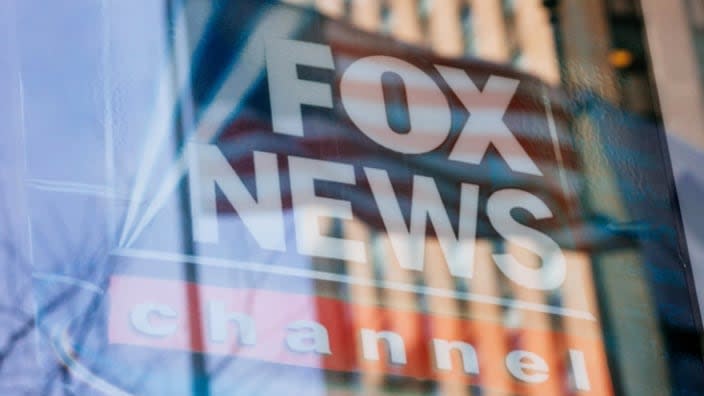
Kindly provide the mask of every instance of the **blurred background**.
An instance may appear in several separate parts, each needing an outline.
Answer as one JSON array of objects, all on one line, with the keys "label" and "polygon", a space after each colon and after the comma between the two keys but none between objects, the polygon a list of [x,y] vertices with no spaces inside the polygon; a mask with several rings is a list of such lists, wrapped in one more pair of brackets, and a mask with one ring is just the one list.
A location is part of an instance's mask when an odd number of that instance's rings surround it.
[{"label": "blurred background", "polygon": [[[592,304],[600,307],[610,366],[616,373],[616,394],[659,394],[672,385],[674,394],[697,394],[704,384],[694,379],[701,370],[701,340],[698,315],[678,314],[673,307],[683,303],[696,311],[702,306],[701,290],[704,285],[704,222],[699,205],[703,185],[704,112],[703,80],[704,66],[704,2],[700,0],[675,0],[666,3],[655,0],[386,0],[288,0],[292,3],[314,8],[331,17],[354,24],[364,30],[380,33],[430,50],[444,57],[478,59],[509,66],[536,76],[551,85],[560,87],[574,98],[578,113],[571,126],[572,135],[591,141],[580,146],[586,179],[600,179],[599,183],[590,183],[581,202],[599,213],[621,222],[623,231],[642,239],[647,227],[638,221],[654,208],[638,207],[637,199],[646,189],[653,201],[668,201],[676,187],[680,200],[665,203],[656,217],[661,219],[682,209],[690,259],[672,253],[678,242],[664,242],[660,236],[662,244],[654,249],[573,251],[570,264],[582,263],[585,283],[593,282]],[[677,293],[673,274],[678,272],[684,258],[700,289],[700,297]],[[654,177],[639,186],[622,169],[631,165]],[[657,188],[670,164],[658,160],[657,150],[668,151],[675,178]],[[647,355],[669,354],[672,359],[662,367]],[[633,317],[633,305],[655,314],[652,318]],[[647,346],[625,340],[642,337],[653,342]],[[570,300],[567,286],[558,299]],[[483,287],[491,287],[491,280],[483,280]],[[484,249],[488,261],[492,250]],[[635,162],[625,159],[635,154]],[[484,341],[495,346],[497,340]]]},{"label": "blurred background", "polygon": [[[537,292],[517,287],[494,267],[492,255],[509,252],[539,267],[535,254],[485,235],[477,242],[477,276],[462,284],[445,271],[399,272],[386,235],[363,221],[321,223],[330,234],[368,241],[371,267],[319,258],[300,265],[314,269],[331,268],[354,277],[475,293],[591,312],[595,321],[457,299],[320,281],[310,285],[309,294],[383,308],[376,315],[342,312],[351,328],[382,325],[404,336],[409,359],[427,355],[429,338],[468,335],[482,364],[501,366],[508,351],[518,347],[538,353],[548,364],[555,379],[537,388],[518,383],[502,370],[488,370],[463,382],[440,374],[433,381],[394,374],[391,365],[364,365],[355,336],[349,333],[349,353],[359,365],[358,373],[296,369],[283,365],[238,362],[247,359],[209,358],[132,350],[116,352],[124,367],[99,361],[106,344],[102,294],[67,298],[75,284],[71,276],[104,287],[114,268],[107,258],[117,237],[113,203],[124,210],[146,138],[141,134],[158,108],[156,81],[165,80],[166,47],[187,39],[173,34],[170,1],[78,1],[62,5],[20,0],[0,3],[0,53],[11,54],[0,59],[0,113],[7,122],[7,144],[0,145],[0,156],[9,165],[0,169],[3,188],[0,264],[4,279],[1,313],[9,318],[0,333],[0,388],[9,395],[114,394],[184,394],[262,394],[307,389],[309,394],[362,395],[402,394],[495,395],[696,395],[704,393],[701,311],[704,301],[704,220],[698,205],[704,193],[704,0],[283,0],[363,31],[406,43],[444,59],[461,60],[535,76],[568,99],[560,104],[570,116],[564,130],[575,149],[579,213],[588,213],[576,227],[583,231],[580,242],[562,246],[572,275],[556,290]],[[56,347],[42,342],[53,337],[51,326],[41,327],[40,312],[51,321],[59,306],[89,314],[86,345],[56,359]],[[590,347],[590,394],[580,390],[566,347],[577,338]],[[184,8],[192,32],[208,25],[208,13],[223,2],[189,0]],[[180,219],[187,216],[177,200],[168,208],[170,221],[151,233],[180,241],[187,232]],[[425,255],[443,261],[438,239],[427,238]],[[97,377],[70,363],[80,356],[91,359]],[[149,375],[170,361],[175,372],[197,375]],[[97,154],[96,147],[108,146],[107,135],[114,136],[114,156]],[[170,165],[173,152],[156,160],[155,174]],[[201,272],[201,280],[226,282],[228,275]],[[184,142],[176,135],[167,138],[167,150]],[[466,322],[437,320],[440,316],[463,318]],[[172,118],[172,108],[166,105],[164,113]],[[243,280],[256,285],[258,277]],[[64,136],[75,138],[67,146]]]}]

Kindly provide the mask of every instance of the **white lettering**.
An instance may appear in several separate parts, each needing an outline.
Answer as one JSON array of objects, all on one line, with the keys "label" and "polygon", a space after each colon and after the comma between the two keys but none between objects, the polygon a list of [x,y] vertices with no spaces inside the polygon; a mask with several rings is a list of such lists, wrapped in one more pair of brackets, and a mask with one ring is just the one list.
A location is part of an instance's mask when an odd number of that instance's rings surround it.
[{"label": "white lettering", "polygon": [[330,47],[325,45],[284,39],[275,39],[267,42],[266,51],[266,61],[273,127],[274,132],[295,136],[304,136],[301,104],[310,105],[328,108],[333,108],[331,85],[323,83],[298,79],[297,65],[302,65],[328,69],[334,69],[334,62]]},{"label": "white lettering", "polygon": [[[437,69],[470,113],[469,118],[458,140],[449,157],[454,160],[478,165],[489,147],[492,143],[510,167],[515,171],[540,176],[542,173],[505,124],[503,118],[510,103],[516,92],[520,81],[513,79],[495,76],[490,76],[483,91],[480,91],[464,70],[450,67],[436,65]],[[491,107],[486,105],[491,102]]]},{"label": "white lettering", "polygon": [[443,370],[452,370],[452,361],[451,354],[452,350],[457,350],[460,354],[462,360],[464,372],[468,374],[479,374],[479,366],[476,351],[474,347],[467,343],[459,341],[450,341],[439,339],[433,339],[433,344],[437,368]]},{"label": "white lettering", "polygon": [[225,341],[227,337],[229,321],[233,321],[237,325],[238,331],[238,341],[240,345],[247,345],[251,346],[256,344],[256,329],[254,321],[251,317],[245,314],[236,312],[228,313],[224,303],[211,300],[208,304],[208,330],[209,338],[212,342],[221,343]]},{"label": "white lettering", "polygon": [[569,354],[570,365],[572,372],[572,376],[576,389],[582,391],[591,391],[591,386],[589,378],[587,371],[585,359],[584,354],[582,351],[570,349]]},{"label": "white lettering", "polygon": [[518,246],[531,250],[541,257],[543,263],[538,270],[521,263],[511,254],[492,254],[494,260],[501,271],[512,280],[522,286],[533,289],[542,290],[550,290],[558,287],[564,282],[566,274],[566,260],[558,244],[548,236],[536,230],[523,225],[512,218],[511,213],[512,208],[522,208],[528,211],[538,220],[546,219],[552,217],[552,213],[545,203],[534,195],[525,191],[514,189],[506,189],[494,193],[487,202],[487,215],[494,229],[507,240]]},{"label": "white lettering", "polygon": [[535,384],[545,382],[549,377],[548,373],[549,369],[546,362],[538,355],[532,352],[521,350],[516,350],[509,353],[505,359],[506,366],[509,372],[517,379],[529,383]]},{"label": "white lettering", "polygon": [[321,180],[347,184],[355,184],[355,175],[353,166],[341,163],[290,156],[289,161],[291,190],[298,250],[304,254],[360,262],[366,262],[366,249],[363,242],[321,235],[317,221],[321,217],[332,217],[350,221],[353,217],[350,201],[315,196],[315,180]]},{"label": "white lettering", "polygon": [[148,336],[161,337],[170,335],[175,332],[177,327],[175,323],[164,323],[160,325],[156,325],[149,319],[152,317],[158,317],[162,319],[173,319],[177,317],[177,313],[174,309],[167,305],[151,303],[145,303],[143,304],[138,304],[130,314],[130,321],[133,327],[140,332]]},{"label": "white lettering", "polygon": [[295,332],[286,336],[286,344],[292,351],[304,353],[313,352],[320,354],[331,354],[327,329],[317,322],[304,320],[299,320],[288,325],[287,329]]},{"label": "white lettering", "polygon": [[[375,142],[395,151],[410,154],[417,154],[432,151],[441,145],[448,136],[451,125],[451,112],[446,98],[433,79],[416,66],[395,58],[384,56],[372,56],[358,60],[348,67],[342,77],[340,84],[341,99],[346,111],[353,122],[359,129]],[[405,85],[410,125],[410,132],[403,134],[395,132],[389,125],[382,83],[382,78],[385,73],[394,73],[404,81]]]},{"label": "white lettering", "polygon": [[385,341],[388,347],[390,361],[394,364],[401,365],[405,365],[407,362],[405,347],[403,339],[399,334],[389,331],[382,331],[378,332],[370,329],[361,329],[361,333],[363,353],[364,358],[368,360],[379,361],[380,359],[378,345],[379,340]]},{"label": "white lettering", "polygon": [[[372,191],[388,234],[392,248],[403,268],[422,271],[424,264],[426,222],[428,218],[435,229],[442,250],[446,258],[450,272],[454,276],[471,278],[473,273],[473,262],[475,246],[476,222],[476,213],[478,206],[478,186],[462,183],[460,197],[459,232],[455,234],[448,214],[443,205],[436,183],[433,178],[415,175],[413,181],[413,186],[410,229],[406,224],[387,172],[383,170],[371,168],[364,168]],[[411,245],[416,249],[417,254],[409,254]]]},{"label": "white lettering", "polygon": [[216,185],[220,187],[225,196],[237,212],[238,216],[261,247],[282,252],[286,249],[280,187],[276,154],[254,151],[255,180],[257,200],[250,194],[245,185],[217,146],[192,143],[188,145],[190,198],[194,240],[199,242],[216,243],[220,240],[217,219]]}]

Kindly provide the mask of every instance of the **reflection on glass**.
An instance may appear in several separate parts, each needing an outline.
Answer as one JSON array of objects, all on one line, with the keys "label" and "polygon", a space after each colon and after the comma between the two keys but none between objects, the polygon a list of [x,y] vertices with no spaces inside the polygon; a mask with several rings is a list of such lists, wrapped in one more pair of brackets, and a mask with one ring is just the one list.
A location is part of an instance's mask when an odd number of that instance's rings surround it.
[{"label": "reflection on glass", "polygon": [[[608,61],[606,19],[575,1],[564,0],[559,26],[541,1],[239,1],[171,0],[156,4],[100,5],[83,11],[96,18],[61,18],[78,26],[61,37],[63,54],[51,68],[34,47],[58,41],[48,34],[67,27],[33,2],[9,5],[18,62],[11,62],[8,75],[21,75],[19,94],[8,101],[20,116],[9,169],[22,188],[3,182],[5,224],[6,291],[0,299],[13,323],[0,346],[1,385],[12,394],[136,394],[207,395],[236,394],[379,395],[561,395],[678,394],[697,386],[683,375],[700,369],[698,321],[662,133],[653,123],[618,109],[620,73]],[[46,22],[47,32],[28,31],[22,24],[30,15]],[[63,141],[46,131],[70,131]],[[642,115],[651,111],[640,101]]]}]

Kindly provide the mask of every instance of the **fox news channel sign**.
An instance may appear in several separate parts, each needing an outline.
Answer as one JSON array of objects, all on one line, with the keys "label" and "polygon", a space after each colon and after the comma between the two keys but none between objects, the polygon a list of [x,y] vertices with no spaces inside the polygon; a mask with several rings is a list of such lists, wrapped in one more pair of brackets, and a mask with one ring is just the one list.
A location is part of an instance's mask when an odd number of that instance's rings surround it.
[{"label": "fox news channel sign", "polygon": [[[570,171],[569,149],[557,134],[561,117],[550,102],[550,90],[532,78],[484,64],[444,59],[316,17],[315,23],[309,13],[271,7],[251,30],[225,29],[238,23],[221,17],[212,21],[191,65],[193,98],[176,112],[182,123],[187,107],[193,107],[195,122],[180,126],[188,133],[176,164],[157,180],[159,187],[146,208],[131,202],[117,256],[135,260],[168,261],[294,278],[354,284],[505,305],[592,321],[595,315],[582,307],[559,307],[533,301],[506,300],[498,296],[357,277],[310,263],[322,259],[373,268],[370,241],[321,229],[321,221],[344,223],[357,220],[388,239],[390,249],[383,265],[396,265],[411,274],[437,270],[428,266],[444,266],[455,282],[467,282],[481,270],[475,263],[477,239],[490,237],[527,250],[539,259],[537,266],[506,250],[491,254],[492,265],[514,286],[547,294],[563,286],[570,273],[566,256],[551,230],[568,227],[574,193],[567,190],[563,172]],[[437,378],[437,374],[411,362],[404,349],[402,337],[372,326],[336,331],[338,315],[353,306],[374,316],[393,308],[372,308],[319,296],[292,286],[263,286],[245,282],[228,286],[137,276],[127,271],[111,279],[110,343],[234,355],[278,363],[346,371],[358,370],[348,357],[347,337],[361,333],[365,360],[378,361],[377,340],[389,341],[391,363],[404,367],[379,370],[422,378]],[[603,358],[598,342],[588,338],[566,346],[564,353],[575,390],[607,392],[608,387],[588,371],[604,369],[586,365]],[[140,238],[140,234],[163,234],[166,221],[158,215],[168,194],[188,203],[185,231],[193,248],[166,249],[157,237]],[[519,349],[506,352],[505,367],[515,380],[534,385],[555,381],[545,360],[536,353]],[[437,370],[453,370],[449,351],[459,349],[468,356],[460,375],[478,375],[481,366],[470,358],[471,345],[457,340],[434,339]],[[195,289],[203,300],[203,339],[193,345],[192,307],[179,293],[184,287]],[[238,303],[248,292],[257,294],[268,308],[258,313]],[[272,314],[274,309],[293,306],[308,307],[302,318]],[[432,257],[424,252],[426,239],[436,237],[442,257]],[[441,317],[430,314],[410,314],[409,321]],[[188,189],[178,193],[179,178],[187,180]],[[262,339],[259,328],[278,329]],[[240,45],[223,56],[222,45]],[[487,323],[482,332],[499,331]],[[226,329],[236,323],[237,337]],[[468,322],[459,318],[443,318],[449,321]],[[137,186],[147,178],[137,175]]]},{"label": "fox news channel sign", "polygon": [[[188,147],[191,212],[194,240],[205,243],[221,243],[218,222],[216,186],[221,190],[261,249],[286,252],[288,240],[296,239],[298,252],[305,255],[365,263],[369,247],[360,241],[322,235],[313,226],[322,216],[353,220],[352,202],[315,195],[317,181],[354,185],[358,181],[353,164],[289,155],[286,159],[294,219],[293,238],[288,235],[284,219],[278,155],[271,152],[253,151],[253,176],[257,191],[255,198],[217,145],[190,143]],[[451,109],[442,90],[423,70],[404,60],[387,56],[369,56],[353,62],[342,75],[339,85],[341,103],[359,132],[386,149],[404,154],[421,155],[432,152],[447,140],[452,122]],[[458,231],[454,231],[435,179],[429,176],[413,175],[412,181],[410,226],[405,220],[388,170],[357,164],[367,183],[400,266],[409,270],[422,271],[426,260],[425,254],[406,255],[412,242],[426,240],[427,219],[433,225],[452,276],[471,279],[474,271],[473,262],[479,204],[479,184],[460,183]],[[472,115],[451,150],[447,160],[479,165],[492,144],[514,172],[543,176],[539,168],[501,120],[518,86],[518,80],[491,75],[482,92],[462,69],[436,65],[438,71]],[[331,84],[297,78],[297,67],[302,66],[329,69],[335,68],[331,49],[327,45],[293,40],[272,40],[267,43],[267,65],[273,129],[271,133],[304,138],[306,133],[301,110],[302,105],[333,108]],[[566,261],[557,242],[544,233],[521,224],[510,215],[514,208],[526,210],[538,220],[553,217],[551,209],[540,197],[519,188],[497,190],[487,199],[486,210],[488,220],[502,239],[530,249],[545,261],[551,260],[552,277],[544,275],[545,267],[533,268],[509,254],[494,254],[495,265],[512,281],[531,289],[548,290],[559,287],[564,280]],[[407,110],[411,128],[405,134],[397,133],[388,123],[382,78],[387,73],[399,76],[407,88]],[[493,107],[491,111],[476,111],[488,105]]]}]

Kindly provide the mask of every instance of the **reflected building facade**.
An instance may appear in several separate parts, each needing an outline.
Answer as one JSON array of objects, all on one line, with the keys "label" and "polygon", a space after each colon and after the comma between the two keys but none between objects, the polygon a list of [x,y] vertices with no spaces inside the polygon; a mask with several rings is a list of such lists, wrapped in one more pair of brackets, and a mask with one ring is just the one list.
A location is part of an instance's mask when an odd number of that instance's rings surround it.
[{"label": "reflected building facade", "polygon": [[[120,394],[503,395],[696,395],[704,389],[699,316],[660,122],[696,146],[701,90],[684,88],[697,72],[698,0],[679,0],[666,10],[654,0],[561,0],[554,14],[539,0],[286,0],[297,8],[273,0],[167,1],[153,8],[141,24],[151,38],[134,33],[136,3],[100,3],[88,11],[69,6],[76,23],[99,21],[95,37],[79,32],[83,45],[65,39],[66,21],[40,32],[36,42],[21,36],[10,48],[18,54],[7,74],[19,77],[10,91],[16,154],[17,204],[8,206],[28,240],[7,245],[27,247],[29,263],[9,260],[10,265],[25,271],[35,310],[18,334],[37,335],[37,357],[51,369],[23,368],[31,394]],[[392,130],[393,106],[418,93],[417,109],[428,104],[419,86],[430,89],[449,124],[441,145],[416,155],[376,142],[343,102],[361,104]],[[386,76],[354,72],[348,98],[337,91],[353,64],[378,55],[421,69],[413,78],[381,81]],[[498,125],[542,174],[525,175],[513,169],[511,153],[485,137]],[[274,128],[275,101],[290,93],[301,122],[300,137]],[[527,239],[497,231],[488,209],[492,196],[507,190],[527,193],[496,203],[503,220],[536,232]],[[478,130],[487,145],[474,162],[450,160],[460,138]],[[51,8],[18,1],[9,7],[10,22],[55,18]],[[55,68],[41,50],[47,42],[69,46],[65,69]],[[493,77],[518,84],[505,104],[505,85],[487,89]],[[476,111],[493,115],[478,128],[464,130]],[[90,118],[91,95],[101,83],[104,101]],[[81,101],[63,101],[66,83],[81,88]],[[47,130],[49,126],[76,132],[68,143]],[[693,45],[668,45],[664,30],[678,43],[694,31]],[[320,94],[322,106],[306,106],[308,89]],[[50,373],[43,392],[33,385],[38,372]],[[552,217],[526,209],[533,196]],[[23,349],[4,367],[36,357]],[[285,56],[311,50],[324,61]],[[62,82],[48,91],[44,78]],[[4,385],[21,377],[9,370]],[[75,58],[91,64],[77,71]],[[105,140],[93,139],[93,131],[104,131]],[[462,99],[483,96],[470,106]],[[470,273],[456,270],[470,261]],[[106,178],[96,170],[104,162]]]},{"label": "reflected building facade", "polygon": [[[576,140],[593,144],[579,144],[583,178],[597,181],[583,190],[580,205],[621,225],[639,220],[639,212],[628,205],[632,192],[627,191],[617,165],[600,160],[602,148],[611,142],[604,135],[609,127],[591,108],[596,105],[622,110],[658,125],[664,117],[668,130],[701,145],[700,125],[701,88],[686,89],[681,85],[695,80],[697,70],[677,62],[678,70],[668,69],[668,59],[683,59],[677,47],[645,36],[668,37],[659,31],[674,23],[670,15],[685,6],[684,0],[664,13],[657,1],[562,0],[555,11],[556,25],[541,0],[449,0],[445,1],[373,0],[292,0],[288,2],[308,5],[333,18],[345,20],[365,30],[389,35],[401,41],[429,49],[442,57],[475,59],[510,66],[533,75],[577,97],[589,93],[578,104],[570,129]],[[639,247],[611,249],[594,245],[566,251],[570,273],[579,274],[568,279],[559,290],[548,292],[527,291],[509,283],[493,264],[493,255],[509,251],[528,262],[532,260],[540,267],[539,258],[523,248],[484,238],[476,247],[477,276],[465,285],[453,285],[460,291],[542,303],[587,307],[598,319],[593,322],[480,303],[430,297],[425,300],[406,292],[377,292],[362,288],[348,290],[352,301],[438,313],[501,325],[502,331],[472,333],[478,358],[500,365],[509,350],[518,344],[543,356],[549,366],[565,372],[555,375],[569,379],[568,383],[554,383],[538,391],[542,395],[579,394],[560,337],[585,336],[595,340],[593,347],[601,352],[589,364],[605,368],[599,375],[590,377],[590,387],[600,394],[665,394],[671,386],[688,386],[684,367],[651,357],[678,354],[684,344],[699,345],[696,334],[697,319],[669,319],[660,301],[665,288],[660,280],[670,263],[652,270],[648,263],[657,255]],[[354,263],[346,264],[345,272],[370,279],[409,282],[408,273],[393,270],[398,268],[387,237],[375,232],[362,223],[329,225],[342,236],[369,241],[374,247],[376,270],[360,275]],[[387,320],[395,331],[408,334],[403,339],[423,344],[434,334],[453,340],[463,329],[434,327],[432,323],[395,322],[392,318],[369,318],[376,321]],[[476,388],[440,380],[434,386],[444,394],[493,394],[481,384],[503,384],[501,388],[524,394],[511,379],[493,371],[498,378],[474,377]],[[380,394],[402,388],[423,389],[424,384],[397,380],[381,374],[364,374],[360,380],[365,393]],[[434,288],[450,288],[455,281],[446,270],[427,271],[412,282]],[[438,240],[428,239],[425,254],[435,269],[446,269]],[[638,135],[625,127],[623,146],[631,146]],[[672,33],[683,35],[689,24],[682,22]],[[699,350],[691,350],[681,361],[698,358]],[[557,330],[556,337],[530,329]],[[647,346],[633,342],[634,338],[651,340]],[[672,339],[679,336],[687,338],[680,346]],[[675,74],[681,78],[682,84],[671,84]],[[657,59],[650,68],[649,52]],[[412,344],[405,347],[411,351],[420,347]],[[556,36],[564,46],[556,49]],[[700,13],[693,12],[695,27]],[[632,307],[638,306],[642,314],[635,314]]]}]

